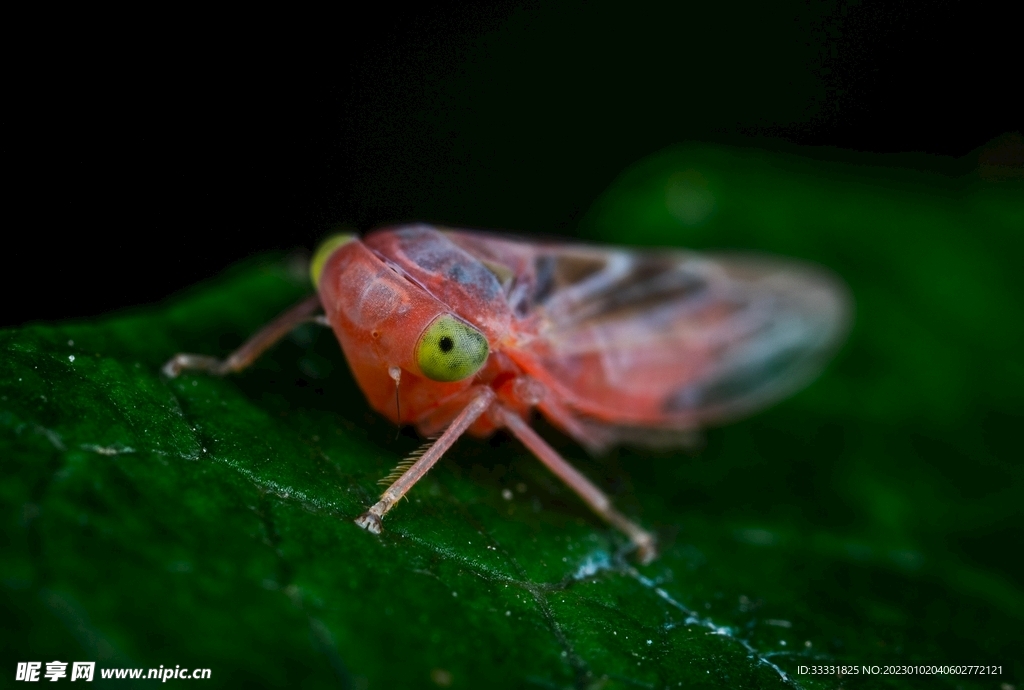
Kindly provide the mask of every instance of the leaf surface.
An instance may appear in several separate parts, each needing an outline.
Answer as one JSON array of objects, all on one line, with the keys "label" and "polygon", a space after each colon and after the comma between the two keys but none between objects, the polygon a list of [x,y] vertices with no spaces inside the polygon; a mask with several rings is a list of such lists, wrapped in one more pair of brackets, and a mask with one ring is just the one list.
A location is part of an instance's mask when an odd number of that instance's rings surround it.
[{"label": "leaf surface", "polygon": [[[376,482],[420,443],[369,411],[330,332],[303,326],[243,375],[223,379],[189,374],[167,381],[159,367],[175,351],[226,354],[258,327],[308,292],[280,261],[249,262],[165,305],[81,323],[45,324],[0,332],[0,415],[3,647],[9,673],[18,661],[96,661],[98,668],[208,667],[217,686],[652,688],[997,687],[1020,680],[1024,605],[1020,558],[1024,473],[1013,446],[1022,408],[1020,229],[1024,225],[1019,184],[893,168],[884,158],[841,163],[693,145],[667,151],[626,172],[584,219],[582,236],[592,241],[768,251],[824,263],[848,280],[858,307],[851,341],[825,375],[799,395],[749,420],[707,432],[703,447],[689,452],[619,449],[597,460],[541,422],[537,427],[562,453],[613,495],[623,510],[660,534],[664,555],[648,567],[634,565],[622,541],[510,438],[463,439],[387,519],[382,537],[371,536],[351,523],[379,492]],[[837,676],[799,673],[800,665],[1002,664],[1002,676]]]}]

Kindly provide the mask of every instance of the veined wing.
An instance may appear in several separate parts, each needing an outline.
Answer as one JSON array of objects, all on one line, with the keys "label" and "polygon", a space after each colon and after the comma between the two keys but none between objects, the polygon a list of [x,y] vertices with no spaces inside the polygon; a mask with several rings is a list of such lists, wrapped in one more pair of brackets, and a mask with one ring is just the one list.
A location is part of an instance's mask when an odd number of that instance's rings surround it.
[{"label": "veined wing", "polygon": [[782,258],[733,254],[702,254],[674,250],[640,252],[575,245],[542,245],[467,233],[451,233],[451,238],[489,264],[508,268],[504,286],[515,315],[532,326],[523,331],[532,334],[507,354],[548,387],[551,399],[540,407],[558,424],[592,447],[623,440],[659,443],[677,438],[680,434],[751,413],[802,387],[818,374],[845,335],[850,320],[850,304],[845,285],[824,270]]}]

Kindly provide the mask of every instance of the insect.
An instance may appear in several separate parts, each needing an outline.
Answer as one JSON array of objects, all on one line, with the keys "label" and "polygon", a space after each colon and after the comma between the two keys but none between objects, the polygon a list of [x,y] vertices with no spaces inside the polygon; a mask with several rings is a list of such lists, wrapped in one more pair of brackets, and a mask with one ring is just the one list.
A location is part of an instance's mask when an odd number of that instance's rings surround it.
[{"label": "insect", "polygon": [[630,538],[642,563],[657,556],[655,536],[615,509],[610,499],[529,426],[533,409],[593,452],[622,442],[661,445],[686,443],[697,429],[743,416],[784,396],[814,378],[842,339],[850,318],[845,286],[827,273],[795,262],[762,256],[712,255],[670,250],[642,252],[573,244],[546,244],[475,232],[414,225],[377,230],[362,238],[344,234],[328,238],[315,253],[309,270],[317,292],[279,316],[225,359],[178,353],[163,368],[172,377],[189,368],[224,374],[241,371],[298,324],[314,319],[333,328],[355,378],[373,408],[397,424],[413,424],[425,436],[437,438],[424,453],[400,465],[392,483],[355,523],[379,535],[383,518],[464,432],[483,437],[504,427],[601,517]]}]

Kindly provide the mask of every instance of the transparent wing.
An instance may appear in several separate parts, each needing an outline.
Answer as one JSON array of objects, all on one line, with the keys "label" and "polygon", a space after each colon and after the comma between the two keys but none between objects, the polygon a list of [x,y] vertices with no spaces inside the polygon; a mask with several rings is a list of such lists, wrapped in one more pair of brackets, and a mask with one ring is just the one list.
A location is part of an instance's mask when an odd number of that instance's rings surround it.
[{"label": "transparent wing", "polygon": [[623,441],[657,444],[686,443],[695,429],[746,415],[795,391],[817,375],[846,335],[852,308],[845,285],[825,270],[777,257],[671,251],[638,252],[573,245],[539,245],[468,233],[452,233],[452,237],[499,273],[507,269],[503,283],[512,309],[523,325],[523,339],[507,354],[548,386],[550,400],[540,406],[553,421],[593,448]]}]

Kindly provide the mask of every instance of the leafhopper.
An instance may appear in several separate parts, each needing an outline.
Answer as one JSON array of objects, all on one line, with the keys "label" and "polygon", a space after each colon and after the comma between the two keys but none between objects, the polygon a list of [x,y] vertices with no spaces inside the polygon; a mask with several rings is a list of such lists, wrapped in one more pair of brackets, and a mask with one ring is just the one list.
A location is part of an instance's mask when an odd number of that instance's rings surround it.
[{"label": "leafhopper", "polygon": [[382,519],[464,432],[483,437],[504,427],[601,517],[633,541],[639,561],[647,563],[658,554],[654,535],[618,511],[603,491],[569,463],[529,426],[534,410],[594,453],[614,444],[686,444],[698,429],[748,415],[798,389],[818,374],[846,333],[850,310],[845,286],[828,272],[797,262],[766,256],[720,255],[674,250],[635,250],[564,243],[543,243],[483,233],[414,225],[381,229],[364,236],[340,235],[327,239],[311,260],[311,277],[317,292],[279,316],[224,360],[202,355],[178,354],[163,367],[169,377],[191,368],[222,374],[241,371],[298,324],[313,319],[333,328],[355,378],[373,408],[395,423],[414,425],[422,435],[437,438],[424,453],[405,463],[376,503],[354,521],[373,534],[382,532]]}]

